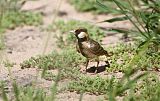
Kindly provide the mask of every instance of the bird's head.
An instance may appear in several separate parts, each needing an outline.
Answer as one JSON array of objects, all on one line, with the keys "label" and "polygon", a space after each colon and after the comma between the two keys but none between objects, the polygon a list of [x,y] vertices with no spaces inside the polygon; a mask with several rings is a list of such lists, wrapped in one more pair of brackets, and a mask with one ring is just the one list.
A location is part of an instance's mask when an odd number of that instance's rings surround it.
[{"label": "bird's head", "polygon": [[78,29],[70,31],[71,33],[75,33],[74,34],[77,38],[79,40],[87,40],[89,37],[88,33],[86,28],[78,28]]}]

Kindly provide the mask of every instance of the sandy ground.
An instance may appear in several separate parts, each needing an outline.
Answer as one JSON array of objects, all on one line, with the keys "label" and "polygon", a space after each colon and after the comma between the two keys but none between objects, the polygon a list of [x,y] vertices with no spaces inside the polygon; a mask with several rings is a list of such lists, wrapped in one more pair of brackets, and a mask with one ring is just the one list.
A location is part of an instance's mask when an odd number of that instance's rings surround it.
[{"label": "sandy ground", "polygon": [[[36,76],[39,76],[38,71],[40,71],[34,68],[26,69],[21,70],[19,64],[23,61],[30,58],[31,56],[35,56],[43,53],[45,44],[47,38],[48,32],[42,29],[44,28],[50,24],[51,24],[52,20],[56,18],[60,18],[66,20],[77,20],[86,21],[90,23],[94,24],[97,22],[113,17],[110,15],[94,15],[91,13],[81,13],[76,11],[73,6],[70,5],[66,0],[62,0],[60,7],[60,10],[57,17],[55,17],[55,11],[57,8],[57,6],[60,2],[60,0],[39,0],[37,1],[30,1],[26,2],[24,6],[22,8],[23,11],[29,11],[40,12],[44,15],[43,18],[43,25],[39,27],[27,26],[17,28],[13,30],[8,30],[5,34],[5,38],[6,50],[1,53],[5,54],[3,55],[3,59],[6,60],[6,59],[13,63],[15,63],[14,67],[11,70],[11,75],[16,79],[18,84],[22,86],[26,86],[31,84],[32,82],[36,80],[37,81],[36,85],[37,84],[45,88],[49,89],[51,86],[53,82],[42,79],[38,77],[38,81]],[[75,92],[70,93],[66,92],[64,92],[57,95],[57,101],[78,101],[80,95],[75,93]],[[124,22],[112,23],[114,24],[108,23],[95,24],[97,25],[106,29],[114,27],[122,28],[126,28],[131,27],[130,23],[126,22],[128,21],[122,21]],[[122,35],[118,34],[114,34],[109,36],[108,36],[103,39],[102,43],[106,45],[110,44],[114,44],[121,41],[120,39]],[[5,80],[8,84],[8,88],[11,84],[10,79],[8,75],[8,71],[7,68],[2,65],[0,69],[0,80]],[[52,50],[57,48],[55,42],[54,33],[52,33],[50,38],[48,46],[45,52],[45,54],[49,54]],[[83,101],[96,101],[104,97],[100,96],[85,94],[83,97]],[[118,76],[120,75],[121,76],[123,74],[117,74]]]}]

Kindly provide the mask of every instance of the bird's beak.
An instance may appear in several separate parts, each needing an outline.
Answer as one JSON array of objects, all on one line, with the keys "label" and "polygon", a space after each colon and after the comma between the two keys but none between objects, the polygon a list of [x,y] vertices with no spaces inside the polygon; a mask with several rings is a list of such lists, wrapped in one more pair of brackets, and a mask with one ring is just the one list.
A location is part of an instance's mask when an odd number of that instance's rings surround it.
[{"label": "bird's beak", "polygon": [[75,30],[70,30],[72,31],[68,31],[71,33],[75,33]]}]

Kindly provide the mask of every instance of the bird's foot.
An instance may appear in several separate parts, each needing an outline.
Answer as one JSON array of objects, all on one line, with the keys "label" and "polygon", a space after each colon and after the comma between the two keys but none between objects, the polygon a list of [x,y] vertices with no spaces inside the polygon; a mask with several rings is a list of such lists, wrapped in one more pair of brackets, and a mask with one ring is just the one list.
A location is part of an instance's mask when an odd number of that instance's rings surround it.
[{"label": "bird's foot", "polygon": [[106,65],[109,67],[110,67],[110,63],[107,61],[105,61]]},{"label": "bird's foot", "polygon": [[98,72],[98,70],[97,67],[94,73],[95,74],[99,73]]}]

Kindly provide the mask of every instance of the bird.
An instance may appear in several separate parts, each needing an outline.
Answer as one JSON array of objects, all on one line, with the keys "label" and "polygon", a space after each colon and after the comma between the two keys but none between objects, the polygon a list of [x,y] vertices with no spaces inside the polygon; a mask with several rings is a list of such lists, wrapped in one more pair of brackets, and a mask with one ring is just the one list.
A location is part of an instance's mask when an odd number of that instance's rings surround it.
[{"label": "bird", "polygon": [[[91,38],[90,37],[87,29],[85,28],[80,28],[76,29],[69,32],[74,33],[74,35],[75,35],[77,39],[76,46],[76,50],[80,53],[85,57],[86,57],[86,63],[85,68],[87,73],[87,68],[90,60],[95,59],[95,60],[97,63],[95,73],[97,73],[97,71],[99,64],[99,57],[105,55],[107,57],[109,56],[108,52],[105,50],[104,49],[99,43]],[[105,60],[106,64],[110,64],[108,63],[110,62],[106,61]]]}]

